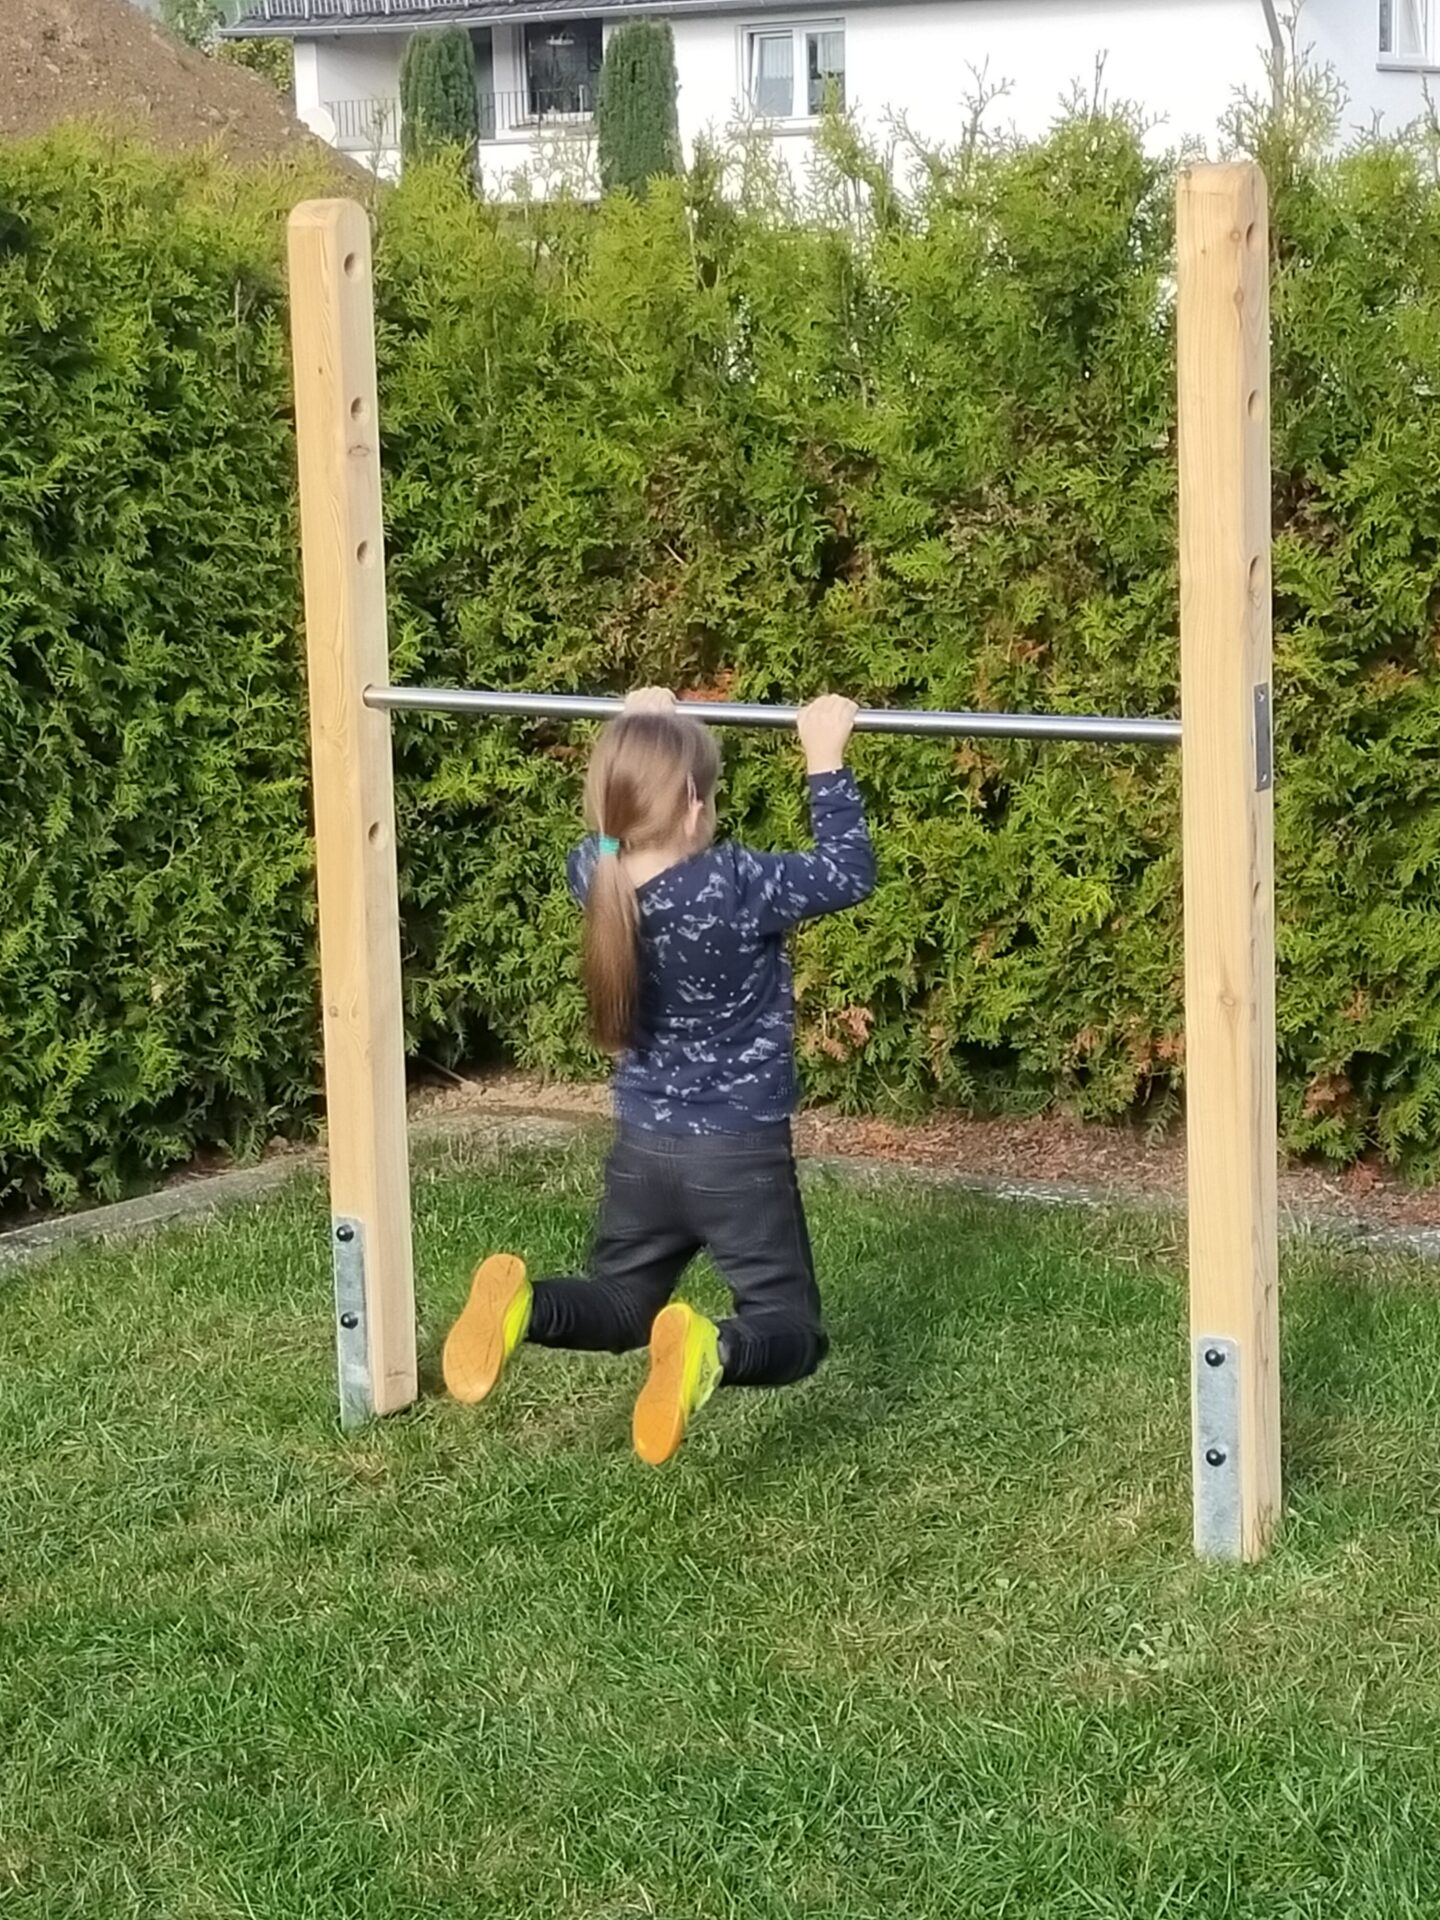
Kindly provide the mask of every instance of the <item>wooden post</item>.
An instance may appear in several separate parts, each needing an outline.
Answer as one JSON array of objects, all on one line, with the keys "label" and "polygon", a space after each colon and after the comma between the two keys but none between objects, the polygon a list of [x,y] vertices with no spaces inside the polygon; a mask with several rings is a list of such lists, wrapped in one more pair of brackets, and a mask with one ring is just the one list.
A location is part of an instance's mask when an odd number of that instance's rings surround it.
[{"label": "wooden post", "polygon": [[352,201],[314,201],[297,207],[289,224],[289,251],[312,754],[331,1205],[342,1422],[349,1426],[414,1400],[417,1382],[393,780],[389,719],[362,703],[366,685],[389,682],[370,238],[366,214]]},{"label": "wooden post", "polygon": [[1178,196],[1178,300],[1179,500],[1189,1221],[1196,1548],[1203,1554],[1255,1560],[1265,1552],[1281,1506],[1276,1213],[1277,1146],[1275,1064],[1267,202],[1263,175],[1248,165],[1192,167],[1182,175]]}]

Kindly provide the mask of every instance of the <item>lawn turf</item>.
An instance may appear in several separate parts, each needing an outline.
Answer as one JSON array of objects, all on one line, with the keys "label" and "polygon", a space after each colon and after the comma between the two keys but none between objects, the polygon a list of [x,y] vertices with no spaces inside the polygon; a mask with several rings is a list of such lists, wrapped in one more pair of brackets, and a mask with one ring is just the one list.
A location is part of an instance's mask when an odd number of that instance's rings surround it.
[{"label": "lawn turf", "polygon": [[1167,1915],[1378,1920],[1440,1915],[1440,1304],[1433,1268],[1304,1245],[1287,1250],[1283,1308],[1289,1510],[1277,1552],[1259,1569],[1202,1566],[1190,1556],[1184,1282],[1175,1220],[1020,1207],[904,1184],[807,1183],[835,1350],[820,1376],[796,1390],[718,1396],[670,1469],[645,1470],[627,1450],[640,1359],[525,1352],[490,1407],[463,1411],[436,1395],[437,1348],[479,1252],[513,1247],[542,1269],[581,1259],[598,1170],[587,1149],[444,1159],[416,1182],[424,1398],[416,1410],[347,1438],[336,1430],[324,1194],[308,1177],[252,1209],[131,1245],[81,1250],[0,1276],[0,1917],[9,1920],[785,1920],[1158,1920]]}]

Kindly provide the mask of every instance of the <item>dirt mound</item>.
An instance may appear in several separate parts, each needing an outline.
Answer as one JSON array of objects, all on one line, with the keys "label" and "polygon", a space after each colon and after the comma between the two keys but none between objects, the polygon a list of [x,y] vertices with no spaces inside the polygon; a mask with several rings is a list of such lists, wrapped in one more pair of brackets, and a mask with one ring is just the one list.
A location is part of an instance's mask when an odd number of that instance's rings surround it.
[{"label": "dirt mound", "polygon": [[0,139],[43,133],[62,120],[95,118],[140,133],[165,149],[189,149],[215,143],[233,160],[244,161],[315,150],[319,146],[274,87],[256,75],[185,47],[126,0],[0,0]]}]

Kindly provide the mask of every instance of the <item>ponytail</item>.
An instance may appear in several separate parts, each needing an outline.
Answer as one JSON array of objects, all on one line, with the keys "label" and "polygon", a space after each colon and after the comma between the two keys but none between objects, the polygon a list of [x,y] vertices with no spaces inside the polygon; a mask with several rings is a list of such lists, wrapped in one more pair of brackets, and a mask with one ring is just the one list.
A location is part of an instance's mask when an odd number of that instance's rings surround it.
[{"label": "ponytail", "polygon": [[646,710],[626,713],[602,729],[591,760],[586,782],[586,812],[600,839],[600,849],[586,893],[583,974],[594,1040],[607,1052],[622,1053],[635,1043],[640,1007],[639,903],[620,857],[621,852],[673,845],[697,801],[702,805],[706,839],[713,826],[713,802],[719,767],[718,750],[706,729],[684,715]]},{"label": "ponytail", "polygon": [[586,896],[583,953],[583,972],[594,1040],[606,1051],[616,1055],[632,1044],[638,1000],[638,905],[635,888],[625,874],[618,856],[604,853],[596,863]]}]

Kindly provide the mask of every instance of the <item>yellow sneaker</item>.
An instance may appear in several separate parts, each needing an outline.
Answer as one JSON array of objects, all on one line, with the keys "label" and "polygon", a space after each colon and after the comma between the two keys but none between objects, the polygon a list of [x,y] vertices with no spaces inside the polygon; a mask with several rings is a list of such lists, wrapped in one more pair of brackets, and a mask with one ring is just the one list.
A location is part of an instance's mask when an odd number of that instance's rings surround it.
[{"label": "yellow sneaker", "polygon": [[526,1338],[534,1293],[523,1262],[515,1256],[502,1254],[489,1257],[475,1270],[468,1301],[446,1339],[442,1361],[443,1378],[450,1395],[463,1404],[477,1404],[493,1391],[513,1351]]},{"label": "yellow sneaker", "polygon": [[670,1459],[680,1446],[691,1418],[711,1397],[722,1376],[717,1325],[685,1303],[675,1302],[663,1309],[653,1324],[650,1345],[650,1374],[636,1401],[633,1419],[634,1450],[646,1463],[657,1466]]}]

